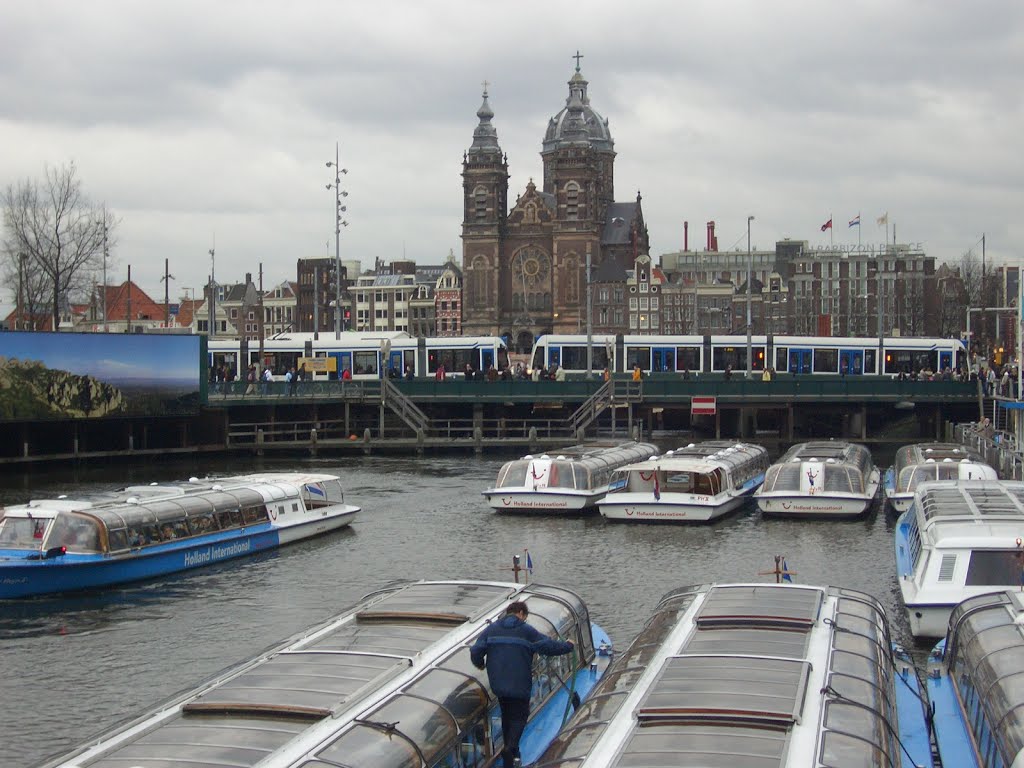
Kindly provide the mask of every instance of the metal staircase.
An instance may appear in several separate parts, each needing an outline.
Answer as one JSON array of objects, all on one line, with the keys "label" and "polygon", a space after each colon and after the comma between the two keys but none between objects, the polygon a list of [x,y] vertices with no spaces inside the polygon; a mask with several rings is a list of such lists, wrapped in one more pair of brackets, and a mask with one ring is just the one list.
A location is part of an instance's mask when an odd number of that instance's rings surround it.
[{"label": "metal staircase", "polygon": [[608,408],[616,404],[637,403],[643,401],[643,381],[635,382],[631,380],[610,380],[603,383],[601,387],[570,416],[567,425],[571,435],[575,435],[588,427]]},{"label": "metal staircase", "polygon": [[389,408],[411,428],[418,433],[429,434],[431,427],[431,420],[412,400],[405,395],[388,379],[384,377],[381,381],[381,402],[383,406]]}]

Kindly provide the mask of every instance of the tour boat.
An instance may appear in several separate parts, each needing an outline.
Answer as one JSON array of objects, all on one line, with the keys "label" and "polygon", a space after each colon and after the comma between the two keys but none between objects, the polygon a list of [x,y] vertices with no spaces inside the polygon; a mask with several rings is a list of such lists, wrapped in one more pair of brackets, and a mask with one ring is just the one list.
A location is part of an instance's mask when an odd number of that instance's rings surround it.
[{"label": "tour boat", "polygon": [[897,578],[912,633],[916,637],[939,638],[945,636],[951,611],[958,603],[973,596],[1011,586],[1021,587],[1024,550],[1021,537],[1024,532],[1024,481],[932,481],[918,485],[913,505],[896,520],[895,549]]},{"label": "tour boat", "polygon": [[[469,647],[486,627],[503,616],[512,601],[524,601],[529,609],[529,623],[548,638],[574,641],[573,653],[555,657],[536,656],[529,722],[520,745],[523,763],[532,763],[598,681],[612,658],[609,637],[591,621],[581,597],[566,589],[542,585],[453,580],[415,582],[391,586],[366,596],[358,605],[213,678],[49,763],[47,768],[122,768],[128,766],[197,766],[227,768],[284,768],[344,766],[384,768],[493,765],[502,748],[501,717],[485,673],[472,665]],[[67,691],[87,708],[90,691]]]},{"label": "tour boat", "polygon": [[[842,588],[763,584],[724,584],[685,587],[667,594],[631,646],[619,652],[600,684],[535,764],[539,768],[624,768],[628,766],[808,768],[812,766],[875,766],[893,768],[933,765],[921,686],[906,655],[893,648],[883,608],[873,596]],[[903,761],[904,749],[912,762]]]},{"label": "tour boat", "polygon": [[313,473],[270,473],[173,484],[130,487],[118,492],[79,499],[44,499],[6,508],[0,517],[0,600],[100,588],[164,575],[251,554],[338,529],[352,521],[361,508],[345,503],[341,482],[336,475]]},{"label": "tour boat", "polygon": [[596,503],[606,495],[612,472],[619,467],[646,459],[658,452],[657,446],[646,443],[629,442],[625,443],[593,443],[574,446],[557,451],[554,455],[530,455],[504,464],[499,471],[495,487],[482,492],[490,507],[500,512],[561,512],[577,514],[596,511]]},{"label": "tour boat", "polygon": [[868,449],[861,445],[842,441],[815,441],[794,445],[767,471],[764,482],[754,495],[762,513],[783,516],[856,516],[867,510],[877,495],[881,472],[875,467]]},{"label": "tour boat", "polygon": [[994,480],[998,478],[996,470],[986,463],[979,453],[963,445],[952,443],[920,443],[901,447],[896,453],[894,464],[885,473],[883,484],[885,499],[898,514],[907,511],[913,499],[915,489],[920,483],[932,481],[949,481],[979,479]]},{"label": "tour boat", "polygon": [[687,446],[619,469],[614,473],[606,497],[597,503],[601,514],[610,520],[648,522],[664,521],[681,522],[691,521],[706,522],[725,515],[739,507],[762,482],[769,463],[765,449],[757,445],[724,441],[709,441]]},{"label": "tour boat", "polygon": [[936,647],[930,657],[926,682],[929,702],[933,710],[932,723],[937,750],[943,766],[974,768],[1024,765],[1024,739],[1021,732],[1021,712],[1024,707],[1024,692],[1019,683],[1024,664],[1024,595],[1017,588],[969,598],[952,610],[947,636]]}]

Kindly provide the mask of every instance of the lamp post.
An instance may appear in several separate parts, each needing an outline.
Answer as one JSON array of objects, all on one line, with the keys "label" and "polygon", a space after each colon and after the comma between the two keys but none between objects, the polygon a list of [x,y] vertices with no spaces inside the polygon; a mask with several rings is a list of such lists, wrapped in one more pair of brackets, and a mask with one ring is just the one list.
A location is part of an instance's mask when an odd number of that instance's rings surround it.
[{"label": "lamp post", "polygon": [[342,213],[347,210],[347,206],[342,205],[341,198],[348,196],[348,192],[340,189],[340,176],[348,173],[347,169],[340,167],[339,145],[336,141],[336,155],[335,160],[326,162],[326,168],[334,167],[335,171],[334,184],[327,184],[326,189],[335,189],[335,225],[334,229],[335,237],[335,299],[334,322],[336,340],[340,338],[341,322],[341,276],[340,253],[340,230],[342,226],[348,226],[348,222],[342,219]]},{"label": "lamp post", "polygon": [[747,354],[746,377],[750,379],[752,366],[752,337],[751,314],[751,300],[752,290],[751,286],[752,274],[751,223],[755,217],[751,215],[747,217],[747,250],[748,252],[746,296],[746,323],[747,345]]},{"label": "lamp post", "polygon": [[587,315],[586,322],[587,346],[587,371],[586,378],[589,379],[593,378],[593,346],[592,323],[591,269],[592,258],[589,247],[586,254],[586,311]]},{"label": "lamp post", "polygon": [[208,322],[209,320],[208,338],[213,339],[216,334],[216,293],[215,270],[215,246],[208,251],[211,258],[211,269],[209,291]]}]

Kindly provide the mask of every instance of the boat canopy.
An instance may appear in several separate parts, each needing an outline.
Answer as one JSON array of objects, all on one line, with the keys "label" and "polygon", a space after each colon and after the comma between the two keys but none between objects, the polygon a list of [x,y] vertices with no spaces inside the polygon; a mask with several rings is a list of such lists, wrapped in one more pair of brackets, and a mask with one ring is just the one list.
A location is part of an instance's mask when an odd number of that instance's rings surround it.
[{"label": "boat canopy", "polygon": [[1024,631],[1020,623],[1024,614],[1024,602],[1017,589],[983,595],[965,600],[952,611],[943,656],[949,679],[956,686],[966,714],[964,722],[973,733],[973,743],[978,745],[983,765],[1019,765],[1024,748]]},{"label": "boat canopy", "polygon": [[714,496],[737,487],[764,472],[768,465],[767,453],[762,446],[724,441],[710,441],[689,445],[620,469],[616,473],[610,489],[614,493],[647,493],[657,488],[658,493],[684,493]]},{"label": "boat canopy", "polygon": [[[618,657],[595,689],[536,764],[551,768],[587,766],[591,757],[604,766],[662,765],[666,755],[676,756],[672,765],[755,767],[787,764],[794,728],[820,728],[817,755],[797,754],[798,764],[900,766],[901,752],[897,737],[894,687],[895,668],[883,608],[872,596],[847,590],[763,585],[706,585],[681,588],[667,594],[634,642]],[[693,631],[660,662],[657,658],[690,612],[693,616]],[[811,669],[825,669],[823,691],[809,685]],[[640,684],[648,685],[635,707],[624,707]],[[828,643],[811,643],[811,632],[829,632]],[[655,676],[648,674],[650,664],[661,664]],[[815,701],[822,701],[823,715],[814,708]],[[704,603],[693,613],[694,603],[702,597]],[[832,608],[822,616],[826,599]],[[824,653],[811,659],[814,647]]]},{"label": "boat canopy", "polygon": [[583,446],[575,446],[553,454],[531,455],[505,463],[499,471],[496,488],[516,488],[529,487],[536,484],[552,488],[587,490],[607,484],[613,470],[624,465],[644,460],[657,453],[657,447],[651,444],[633,442],[594,449]]},{"label": "boat canopy", "polygon": [[913,493],[919,484],[930,481],[969,479],[996,479],[997,473],[984,460],[978,452],[963,445],[947,443],[934,443],[930,444],[915,444],[901,447],[897,452],[894,463],[896,493]]},{"label": "boat canopy", "polygon": [[815,483],[823,492],[860,494],[865,493],[869,477],[874,467],[869,451],[863,445],[822,441],[798,444],[792,447],[767,471],[761,493],[784,492],[800,493],[804,472],[819,469],[823,475],[820,479],[815,476]]},{"label": "boat canopy", "polygon": [[[394,768],[425,765],[483,765],[496,754],[493,740],[500,735],[486,727],[493,701],[485,674],[472,665],[468,648],[476,634],[512,600],[524,600],[530,608],[530,623],[546,636],[572,639],[579,648],[576,656],[538,657],[537,678],[553,682],[595,658],[589,616],[581,598],[567,590],[547,586],[455,581],[405,584],[370,594],[353,610],[300,634],[210,686],[200,686],[200,694],[179,698],[180,709],[169,714],[158,709],[152,726],[90,742],[102,746],[94,755],[85,748],[67,763],[84,768],[120,768],[125,765],[166,765],[176,761],[221,768],[316,766],[359,766],[363,768]],[[395,680],[426,660],[425,669],[400,683]],[[535,698],[544,701],[553,689],[536,685]]]}]

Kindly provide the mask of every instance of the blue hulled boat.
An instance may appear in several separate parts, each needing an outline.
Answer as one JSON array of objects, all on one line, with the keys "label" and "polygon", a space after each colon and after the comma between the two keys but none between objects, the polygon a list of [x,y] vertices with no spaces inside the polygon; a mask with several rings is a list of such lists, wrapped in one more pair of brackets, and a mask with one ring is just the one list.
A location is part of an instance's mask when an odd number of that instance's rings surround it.
[{"label": "blue hulled boat", "polygon": [[5,509],[0,517],[0,600],[103,588],[199,567],[269,549],[347,526],[360,510],[346,503],[338,476],[312,473],[270,473],[164,485],[139,486],[82,499],[65,498],[36,500]]},{"label": "blue hulled boat", "polygon": [[973,597],[962,602],[951,613],[947,635],[931,653],[927,683],[928,696],[934,711],[933,724],[938,751],[943,765],[959,768],[1016,768],[1024,764],[1024,688],[1020,685],[1024,672],[1024,596],[1017,588]]}]

